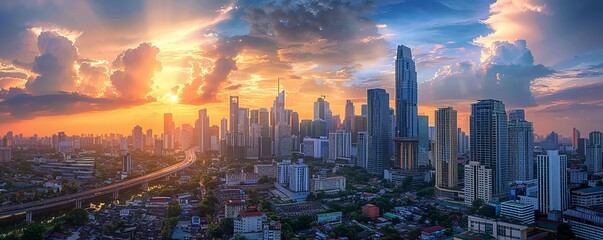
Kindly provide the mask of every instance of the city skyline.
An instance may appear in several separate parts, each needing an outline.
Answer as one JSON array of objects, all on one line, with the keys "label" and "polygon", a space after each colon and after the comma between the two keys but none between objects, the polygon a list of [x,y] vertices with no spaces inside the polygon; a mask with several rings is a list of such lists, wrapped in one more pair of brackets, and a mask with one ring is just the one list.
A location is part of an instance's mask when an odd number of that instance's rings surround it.
[{"label": "city skyline", "polygon": [[[451,106],[458,110],[459,127],[468,132],[470,103],[480,99],[494,98],[503,101],[509,109],[526,109],[526,118],[533,122],[535,133],[542,134],[555,131],[569,137],[573,126],[586,133],[596,130],[603,115],[599,93],[603,86],[601,78],[601,35],[571,27],[575,25],[590,26],[601,18],[595,12],[582,9],[597,9],[596,2],[587,1],[577,4],[554,1],[545,4],[518,1],[510,5],[508,1],[463,3],[381,1],[377,3],[328,1],[323,4],[311,1],[307,7],[298,2],[280,3],[238,1],[182,3],[169,3],[157,1],[121,3],[82,2],[70,5],[60,2],[1,3],[0,7],[3,23],[0,27],[5,33],[0,40],[0,132],[11,130],[28,135],[36,133],[46,135],[62,130],[75,134],[112,132],[127,133],[136,125],[158,130],[162,126],[161,113],[172,112],[177,125],[194,122],[199,109],[206,109],[211,116],[211,125],[219,125],[219,119],[228,116],[228,95],[241,96],[242,107],[253,109],[270,106],[274,94],[278,92],[277,79],[288,97],[287,108],[297,111],[300,119],[311,119],[313,102],[298,99],[315,99],[325,94],[335,115],[344,116],[346,100],[351,99],[358,106],[366,102],[366,89],[381,88],[394,95],[394,60],[397,44],[410,46],[417,66],[419,114],[429,116],[430,125],[434,125],[433,111],[440,107]],[[303,19],[298,30],[292,25],[279,25],[287,17]],[[429,9],[435,15],[421,16],[416,14]],[[579,11],[582,19],[566,18]],[[464,35],[455,31],[459,26],[464,27]],[[549,30],[552,25],[558,26],[556,32]],[[409,14],[391,14],[407,10]],[[523,19],[519,28],[515,19]],[[161,22],[150,16],[161,16]],[[396,106],[392,95],[390,106]],[[580,43],[583,38],[593,40]]]}]

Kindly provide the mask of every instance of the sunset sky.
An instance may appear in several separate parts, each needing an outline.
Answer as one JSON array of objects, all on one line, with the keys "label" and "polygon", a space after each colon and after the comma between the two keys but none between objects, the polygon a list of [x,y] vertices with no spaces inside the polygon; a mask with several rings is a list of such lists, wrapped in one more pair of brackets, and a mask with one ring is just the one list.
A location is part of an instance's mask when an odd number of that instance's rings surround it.
[{"label": "sunset sky", "polygon": [[453,106],[459,111],[459,126],[466,129],[470,104],[478,99],[493,98],[502,100],[508,109],[525,108],[528,121],[534,121],[536,134],[544,134],[554,130],[568,137],[573,126],[579,128],[584,134],[594,130],[603,130],[603,16],[603,1],[595,0],[500,0],[495,2],[479,0],[426,1],[422,0],[360,1],[330,1],[294,0],[289,1],[233,0],[148,1],[136,0],[60,1],[25,0],[21,1],[0,1],[0,136],[11,130],[15,133],[49,135],[63,130],[70,134],[91,133],[130,133],[135,124],[162,133],[163,112],[172,111],[177,126],[195,121],[198,109],[208,108],[211,123],[219,126],[219,120],[227,115],[229,95],[240,95],[241,107],[269,108],[277,93],[277,78],[281,79],[281,89],[286,89],[286,107],[300,113],[302,119],[311,119],[313,103],[320,95],[325,95],[334,113],[343,115],[345,99],[353,100],[359,113],[369,88],[385,88],[394,97],[394,57],[396,45],[403,44],[412,48],[418,74],[420,113],[432,116],[436,107]]}]

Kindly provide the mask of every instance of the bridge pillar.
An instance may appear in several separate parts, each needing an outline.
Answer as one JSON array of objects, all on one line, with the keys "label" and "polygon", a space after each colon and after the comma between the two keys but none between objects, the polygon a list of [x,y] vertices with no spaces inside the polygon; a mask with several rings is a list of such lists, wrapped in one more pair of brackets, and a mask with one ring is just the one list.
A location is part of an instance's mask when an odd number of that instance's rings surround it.
[{"label": "bridge pillar", "polygon": [[82,200],[76,200],[75,204],[75,208],[82,208]]},{"label": "bridge pillar", "polygon": [[113,193],[113,195],[112,195],[114,199],[118,199],[119,197],[119,190],[115,190]]},{"label": "bridge pillar", "polygon": [[33,223],[33,211],[30,210],[26,210],[26,222],[29,223]]},{"label": "bridge pillar", "polygon": [[148,182],[144,182],[141,187],[143,190],[144,191],[148,191],[149,189],[149,187]]}]

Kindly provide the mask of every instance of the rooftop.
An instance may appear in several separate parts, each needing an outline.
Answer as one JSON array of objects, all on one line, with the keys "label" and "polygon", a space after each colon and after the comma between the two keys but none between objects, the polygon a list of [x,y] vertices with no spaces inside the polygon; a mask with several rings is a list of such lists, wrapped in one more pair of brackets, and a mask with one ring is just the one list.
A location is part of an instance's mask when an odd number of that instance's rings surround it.
[{"label": "rooftop", "polygon": [[487,234],[483,233],[468,232],[464,232],[464,233],[454,235],[455,240],[456,238],[464,240],[488,240],[495,239],[495,238]]},{"label": "rooftop", "polygon": [[259,211],[245,212],[247,211],[240,211],[239,214],[241,217],[258,217],[263,215],[263,213]]},{"label": "rooftop", "polygon": [[427,233],[431,233],[439,231],[446,229],[445,227],[439,226],[433,226],[431,227],[423,228],[422,231]]},{"label": "rooftop", "polygon": [[584,194],[589,194],[594,193],[603,192],[603,186],[599,187],[594,187],[582,189],[576,190],[572,192]]}]

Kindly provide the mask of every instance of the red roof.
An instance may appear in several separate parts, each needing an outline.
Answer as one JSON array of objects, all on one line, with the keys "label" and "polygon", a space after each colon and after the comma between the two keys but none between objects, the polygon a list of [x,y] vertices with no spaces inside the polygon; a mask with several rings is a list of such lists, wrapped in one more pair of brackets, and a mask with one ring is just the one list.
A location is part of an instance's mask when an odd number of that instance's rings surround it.
[{"label": "red roof", "polygon": [[247,211],[240,211],[239,214],[241,217],[257,217],[262,216],[263,213],[259,211],[245,212]]},{"label": "red roof", "polygon": [[431,227],[423,228],[422,231],[427,233],[431,233],[445,229],[444,227],[440,226],[433,226]]}]

